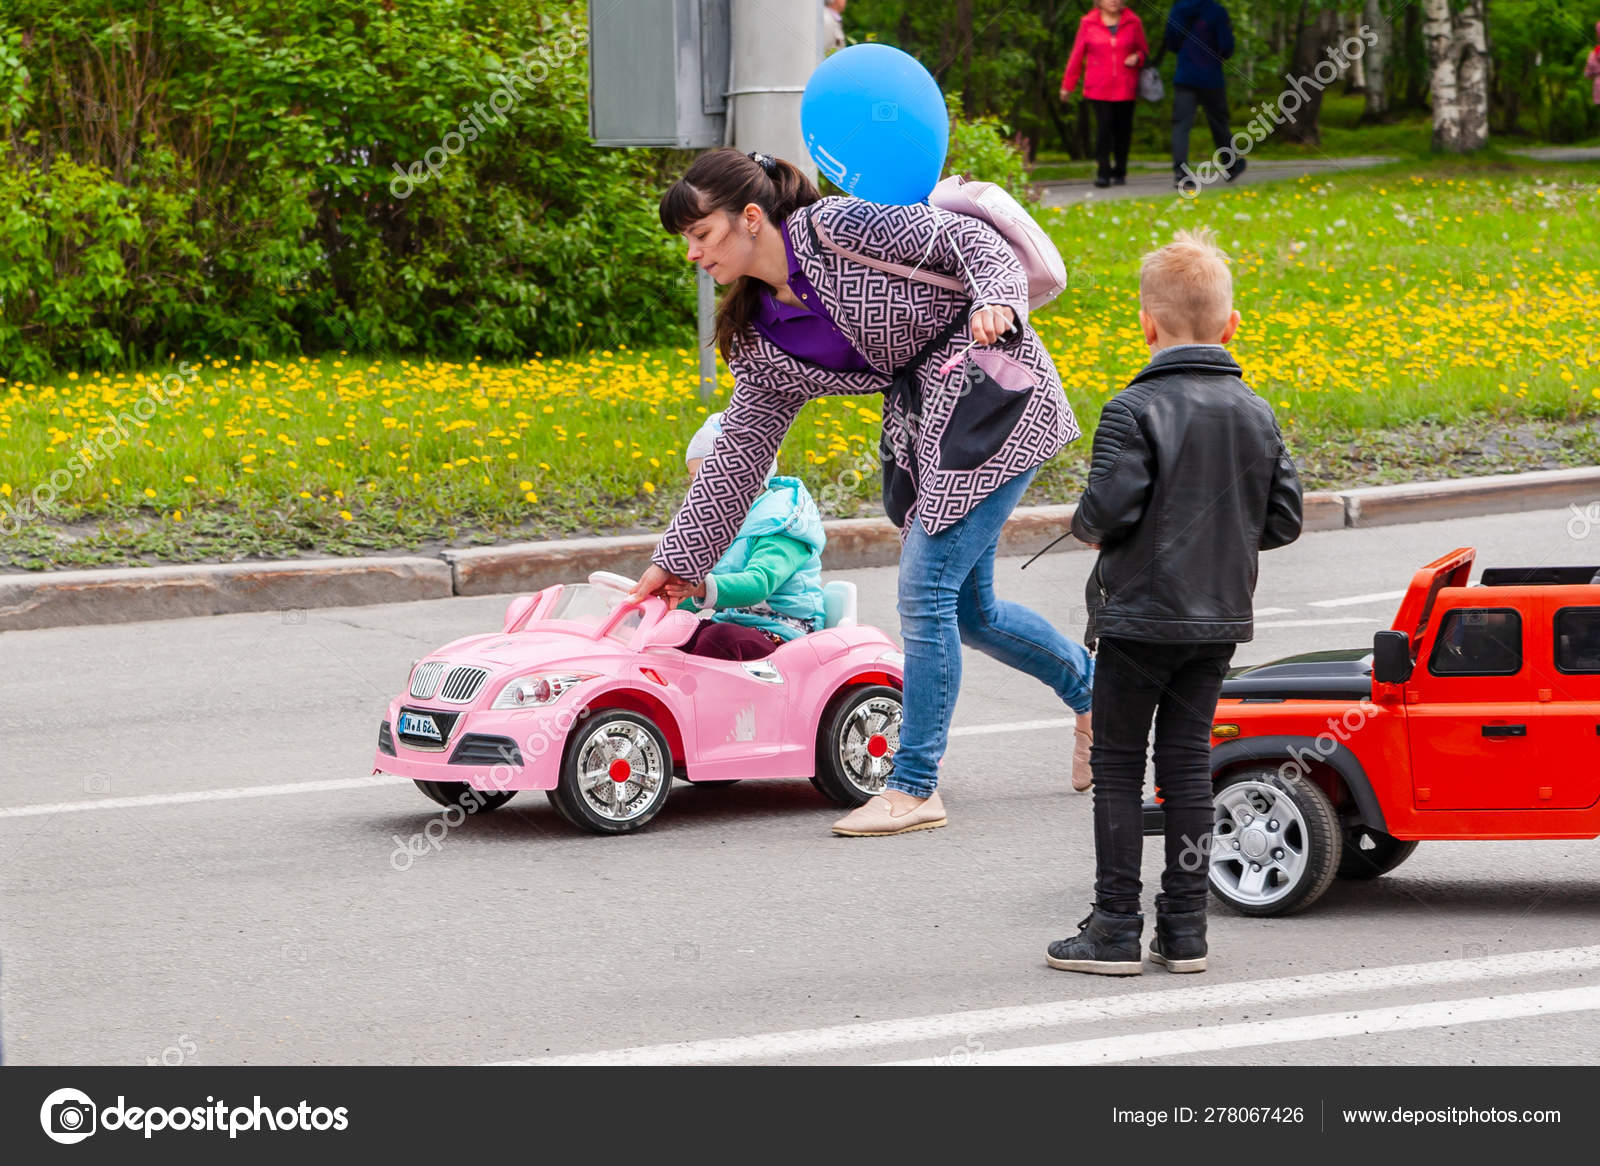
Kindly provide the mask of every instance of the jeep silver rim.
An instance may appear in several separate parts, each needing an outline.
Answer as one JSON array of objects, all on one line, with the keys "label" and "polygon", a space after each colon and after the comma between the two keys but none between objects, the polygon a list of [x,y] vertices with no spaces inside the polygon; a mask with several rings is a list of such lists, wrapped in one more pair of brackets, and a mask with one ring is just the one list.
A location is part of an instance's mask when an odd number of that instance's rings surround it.
[{"label": "jeep silver rim", "polygon": [[621,822],[637,818],[649,810],[667,784],[669,775],[663,754],[654,736],[638,723],[616,720],[594,726],[582,740],[577,753],[577,779],[585,802],[590,810],[607,820]]},{"label": "jeep silver rim", "polygon": [[881,793],[894,767],[893,758],[898,749],[903,711],[900,701],[884,696],[877,696],[864,701],[851,712],[839,737],[837,753],[842,772],[853,786],[869,795]]},{"label": "jeep silver rim", "polygon": [[1287,793],[1266,783],[1250,781],[1229,786],[1216,794],[1209,876],[1213,888],[1227,899],[1248,906],[1266,906],[1277,902],[1297,888],[1308,867],[1309,835],[1304,818]]}]

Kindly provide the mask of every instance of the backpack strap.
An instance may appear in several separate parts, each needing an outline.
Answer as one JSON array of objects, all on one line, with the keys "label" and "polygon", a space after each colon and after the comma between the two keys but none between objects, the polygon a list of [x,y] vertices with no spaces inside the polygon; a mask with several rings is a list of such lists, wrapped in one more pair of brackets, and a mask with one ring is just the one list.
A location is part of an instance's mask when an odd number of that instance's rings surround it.
[{"label": "backpack strap", "polygon": [[808,208],[803,215],[812,243],[819,250],[825,248],[843,257],[862,264],[900,277],[941,287],[967,295],[969,290],[962,279],[867,256],[848,249],[837,243],[815,219],[814,212]]}]

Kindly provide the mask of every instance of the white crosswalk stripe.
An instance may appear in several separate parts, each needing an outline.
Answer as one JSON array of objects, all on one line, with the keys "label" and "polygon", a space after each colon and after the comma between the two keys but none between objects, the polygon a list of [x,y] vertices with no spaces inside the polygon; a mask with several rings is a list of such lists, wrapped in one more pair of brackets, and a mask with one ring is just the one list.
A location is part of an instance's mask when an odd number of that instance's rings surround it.
[{"label": "white crosswalk stripe", "polygon": [[816,1028],[553,1056],[503,1063],[549,1065],[685,1065],[753,1061],[770,1062],[805,1056],[837,1056],[844,1053],[933,1040],[962,1041],[975,1037],[986,1042],[1005,1032],[1120,1020],[1137,1021],[1163,1015],[1194,1014],[1237,1009],[1241,1000],[1269,1000],[1280,1006],[1297,1001],[1320,1001],[1342,994],[1397,990],[1414,991],[1428,987],[1534,975],[1591,971],[1600,957],[1600,945],[1311,974],[1261,980],[1152,989],[1147,982],[1118,995]]}]

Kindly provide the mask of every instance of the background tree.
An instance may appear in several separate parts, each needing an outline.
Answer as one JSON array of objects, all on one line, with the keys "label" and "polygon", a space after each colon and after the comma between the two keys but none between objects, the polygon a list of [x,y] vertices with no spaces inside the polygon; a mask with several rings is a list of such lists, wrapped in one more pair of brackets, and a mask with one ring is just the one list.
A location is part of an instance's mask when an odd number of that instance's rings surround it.
[{"label": "background tree", "polygon": [[1361,15],[1362,25],[1371,30],[1375,39],[1363,56],[1362,80],[1365,103],[1364,119],[1368,121],[1380,121],[1388,111],[1389,91],[1387,74],[1394,29],[1379,0],[1365,0]]},{"label": "background tree", "polygon": [[1422,28],[1432,69],[1430,91],[1433,119],[1433,145],[1436,150],[1464,152],[1481,148],[1487,143],[1489,134],[1489,62],[1483,0],[1422,0],[1425,19]]}]

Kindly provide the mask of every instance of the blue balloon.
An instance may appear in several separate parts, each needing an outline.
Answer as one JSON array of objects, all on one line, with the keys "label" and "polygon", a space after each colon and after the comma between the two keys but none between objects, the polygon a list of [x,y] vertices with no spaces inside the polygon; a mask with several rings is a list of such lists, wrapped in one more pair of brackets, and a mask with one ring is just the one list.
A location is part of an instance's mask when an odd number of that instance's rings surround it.
[{"label": "blue balloon", "polygon": [[948,146],[949,122],[943,95],[933,77],[915,58],[886,44],[864,43],[838,50],[819,65],[807,82],[801,102],[801,126],[806,145],[820,172],[846,193],[875,202],[906,205],[924,201],[941,176]]}]

